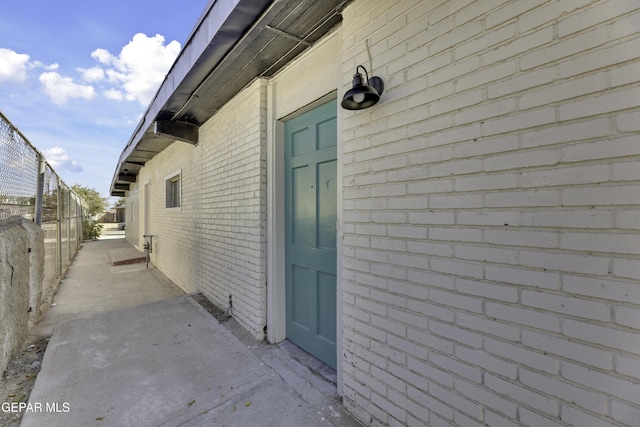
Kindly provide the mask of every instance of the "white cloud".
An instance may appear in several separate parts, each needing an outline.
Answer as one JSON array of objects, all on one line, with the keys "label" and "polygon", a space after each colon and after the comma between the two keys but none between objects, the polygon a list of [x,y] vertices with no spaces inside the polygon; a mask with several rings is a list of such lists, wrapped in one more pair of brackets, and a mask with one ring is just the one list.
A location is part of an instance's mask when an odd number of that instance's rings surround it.
[{"label": "white cloud", "polygon": [[78,164],[75,160],[71,159],[70,157],[62,147],[58,146],[55,146],[43,152],[48,162],[54,170],[60,171],[63,170],[67,170],[73,172],[82,172],[83,170],[82,166]]},{"label": "white cloud", "polygon": [[39,61],[30,61],[29,55],[17,53],[9,49],[0,48],[0,83],[12,81],[25,83],[28,70],[37,69],[46,70],[38,77],[45,92],[55,104],[64,105],[71,99],[93,100],[97,95],[96,88],[107,99],[120,101],[124,100],[135,101],[146,107],[153,97],[179,53],[181,48],[180,43],[173,41],[165,45],[165,38],[158,34],[153,37],[149,37],[142,33],[137,33],[121,50],[118,55],[111,54],[108,50],[100,48],[93,51],[90,55],[100,64],[90,68],[76,68],[84,84],[80,83],[79,79],[63,75],[58,72],[59,64],[46,65]]},{"label": "white cloud", "polygon": [[74,83],[72,78],[63,76],[56,72],[48,72],[41,74],[39,79],[43,86],[45,91],[56,105],[65,105],[69,98],[78,98],[88,100],[93,99],[96,95],[95,89],[91,86]]},{"label": "white cloud", "polygon": [[78,68],[78,70],[82,75],[83,80],[91,83],[96,82],[102,82],[105,78],[105,74],[102,68],[96,66],[88,69]]},{"label": "white cloud", "polygon": [[12,81],[20,83],[26,81],[26,74],[27,64],[30,57],[26,54],[19,54],[12,50],[4,48],[0,48],[0,83]]},{"label": "white cloud", "polygon": [[53,71],[58,69],[59,68],[59,64],[58,63],[54,63],[50,65],[46,66],[40,61],[32,61],[34,62],[30,62],[27,64],[29,69],[43,68],[44,69],[48,71]]},{"label": "white cloud", "polygon": [[180,43],[173,41],[164,46],[165,38],[161,35],[149,37],[142,33],[138,33],[132,39],[121,51],[118,56],[113,55],[104,49],[97,49],[90,55],[100,63],[111,67],[106,70],[107,80],[116,86],[113,90],[104,92],[111,99],[115,99],[116,90],[124,93],[123,98],[129,100],[136,100],[144,106],[148,104],[156,92],[174,61],[180,51]]},{"label": "white cloud", "polygon": [[123,92],[112,88],[107,90],[103,91],[104,96],[108,99],[120,101],[124,99],[125,99],[125,95]]},{"label": "white cloud", "polygon": [[111,64],[112,56],[107,50],[101,48],[97,48],[93,53],[92,51],[91,56],[100,62],[106,65],[110,65]]},{"label": "white cloud", "polygon": [[127,78],[125,73],[119,72],[113,69],[108,69],[106,72],[109,81],[115,84],[120,84],[127,80],[125,79]]}]

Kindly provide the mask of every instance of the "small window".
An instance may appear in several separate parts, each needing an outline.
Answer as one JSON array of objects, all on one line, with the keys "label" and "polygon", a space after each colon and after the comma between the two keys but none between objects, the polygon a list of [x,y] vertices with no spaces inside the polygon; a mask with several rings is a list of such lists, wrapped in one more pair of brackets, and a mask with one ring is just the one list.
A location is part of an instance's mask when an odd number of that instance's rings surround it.
[{"label": "small window", "polygon": [[177,208],[181,206],[181,173],[172,175],[170,178],[166,178],[166,208]]}]

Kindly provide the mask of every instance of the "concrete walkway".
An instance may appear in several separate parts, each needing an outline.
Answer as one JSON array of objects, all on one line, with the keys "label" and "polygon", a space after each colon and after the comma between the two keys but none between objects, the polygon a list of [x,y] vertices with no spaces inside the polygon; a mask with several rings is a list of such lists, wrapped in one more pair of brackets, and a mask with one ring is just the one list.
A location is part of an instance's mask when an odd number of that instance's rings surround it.
[{"label": "concrete walkway", "polygon": [[140,305],[185,294],[150,263],[149,269],[145,269],[145,263],[140,263],[118,266],[112,266],[113,259],[122,260],[122,254],[131,254],[135,249],[123,239],[123,235],[108,234],[104,240],[85,242],[74,258],[56,294],[53,306],[35,328],[32,333],[39,338],[50,336],[55,326],[60,325],[67,321],[89,317],[97,314]]},{"label": "concrete walkway", "polygon": [[348,426],[359,426],[343,410],[334,385],[302,365],[281,347],[254,341],[232,320],[223,325],[197,302],[198,296],[185,295],[155,268],[145,269],[145,263],[112,267],[109,254],[119,250],[130,251],[131,247],[122,239],[109,239],[84,244],[74,260],[56,298],[56,304],[38,328],[40,334],[54,330],[22,421],[22,426]]}]

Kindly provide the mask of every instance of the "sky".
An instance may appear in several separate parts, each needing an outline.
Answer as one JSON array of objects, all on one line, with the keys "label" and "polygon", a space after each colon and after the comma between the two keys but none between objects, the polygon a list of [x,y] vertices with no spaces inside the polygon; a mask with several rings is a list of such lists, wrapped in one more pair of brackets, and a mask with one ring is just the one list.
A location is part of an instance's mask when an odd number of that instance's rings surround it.
[{"label": "sky", "polygon": [[[113,0],[102,2],[74,0],[45,1],[41,0],[4,1],[0,15],[0,110],[44,156],[58,174],[69,186],[76,184],[95,189],[104,197],[108,197],[112,178],[120,155],[138,123],[203,11],[209,0]],[[118,199],[110,197],[111,204]]]}]

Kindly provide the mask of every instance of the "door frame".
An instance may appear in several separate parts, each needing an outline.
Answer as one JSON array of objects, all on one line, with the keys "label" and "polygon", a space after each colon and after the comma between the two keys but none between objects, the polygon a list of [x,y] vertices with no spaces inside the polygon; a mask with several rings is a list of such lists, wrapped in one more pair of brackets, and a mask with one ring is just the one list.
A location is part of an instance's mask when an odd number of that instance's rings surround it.
[{"label": "door frame", "polygon": [[150,180],[146,181],[143,186],[144,198],[144,226],[143,224],[144,235],[149,235],[150,233],[150,189],[151,185]]},{"label": "door frame", "polygon": [[[337,92],[333,91],[309,103],[304,107],[282,117],[275,117],[274,92],[272,86],[267,86],[267,281],[267,338],[269,342],[276,343],[286,340],[285,238],[285,185],[284,122],[316,108],[337,98]],[[342,124],[341,109],[337,107],[337,207],[336,253],[337,258],[336,273],[336,303],[337,329],[336,333],[337,355],[337,394],[342,395],[342,327],[342,242]]]}]

